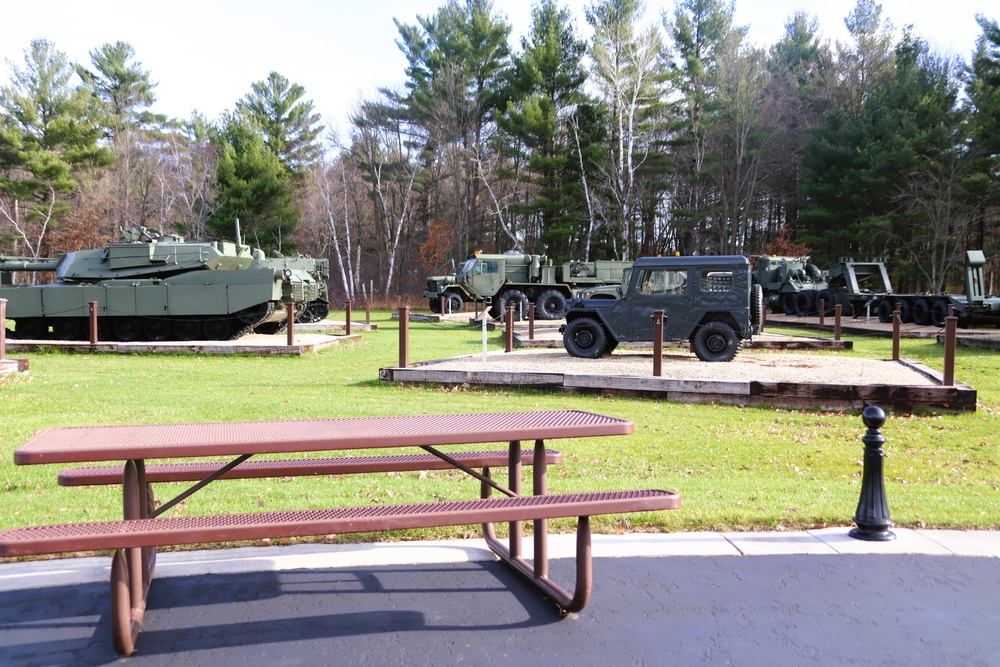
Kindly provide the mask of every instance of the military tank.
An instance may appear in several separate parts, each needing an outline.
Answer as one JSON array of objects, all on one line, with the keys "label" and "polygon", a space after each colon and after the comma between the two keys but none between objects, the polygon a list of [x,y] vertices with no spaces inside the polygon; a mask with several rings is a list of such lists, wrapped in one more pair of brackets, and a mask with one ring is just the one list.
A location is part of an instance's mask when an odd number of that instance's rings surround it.
[{"label": "military tank", "polygon": [[[0,256],[0,298],[7,299],[6,316],[14,322],[13,339],[87,340],[91,302],[97,302],[98,339],[123,341],[229,340],[260,328],[279,330],[286,324],[286,302],[295,301],[296,319],[325,317],[329,310],[327,294],[328,261],[304,257],[268,259],[261,249],[252,249],[238,241],[187,242],[182,237],[143,227],[125,231],[121,242],[98,249],[70,252],[52,260]],[[54,272],[55,280],[47,285],[13,285],[12,275],[17,272]]]}]

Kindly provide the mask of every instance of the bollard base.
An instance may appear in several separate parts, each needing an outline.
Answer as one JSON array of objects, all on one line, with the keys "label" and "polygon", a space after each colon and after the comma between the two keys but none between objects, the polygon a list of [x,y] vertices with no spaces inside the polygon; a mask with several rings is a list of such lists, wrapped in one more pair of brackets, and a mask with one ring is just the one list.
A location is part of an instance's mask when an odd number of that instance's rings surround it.
[{"label": "bollard base", "polygon": [[866,541],[890,541],[895,540],[897,536],[891,530],[869,530],[858,528],[853,528],[848,534],[850,537]]}]

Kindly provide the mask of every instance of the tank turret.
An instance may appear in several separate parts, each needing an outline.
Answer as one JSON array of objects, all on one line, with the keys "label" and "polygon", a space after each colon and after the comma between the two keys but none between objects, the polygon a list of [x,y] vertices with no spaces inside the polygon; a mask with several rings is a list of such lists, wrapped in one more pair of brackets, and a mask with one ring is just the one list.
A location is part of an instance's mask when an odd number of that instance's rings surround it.
[{"label": "tank turret", "polygon": [[232,339],[258,328],[280,330],[285,324],[287,301],[296,302],[296,319],[329,313],[326,283],[329,273],[327,261],[307,257],[267,259],[262,251],[237,242],[219,241],[200,243],[186,242],[179,236],[141,227],[124,232],[122,241],[99,249],[68,252],[56,259],[0,258],[0,271],[9,276],[16,272],[54,272],[55,282],[42,285],[13,285],[9,278],[0,289],[0,298],[8,299],[7,318],[15,322],[13,337],[35,339],[52,337],[64,340],[86,339],[91,301],[97,303],[99,340],[139,341]]}]

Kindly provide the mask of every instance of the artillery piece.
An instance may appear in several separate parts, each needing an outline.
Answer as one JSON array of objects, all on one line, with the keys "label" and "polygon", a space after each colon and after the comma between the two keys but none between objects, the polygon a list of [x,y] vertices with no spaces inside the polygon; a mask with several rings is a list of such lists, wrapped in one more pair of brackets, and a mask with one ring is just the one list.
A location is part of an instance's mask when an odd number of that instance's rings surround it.
[{"label": "artillery piece", "polygon": [[[306,257],[266,258],[263,252],[236,241],[189,243],[174,235],[143,227],[123,232],[123,241],[98,249],[69,252],[55,259],[0,258],[0,298],[7,299],[7,318],[14,322],[13,338],[27,339],[85,340],[91,301],[97,304],[99,339],[120,341],[209,340],[231,340],[257,328],[279,330],[285,325],[286,311],[280,305],[294,300],[297,320],[314,321],[329,313],[326,282],[329,262]],[[13,272],[55,272],[55,282],[39,285],[13,285]]]}]

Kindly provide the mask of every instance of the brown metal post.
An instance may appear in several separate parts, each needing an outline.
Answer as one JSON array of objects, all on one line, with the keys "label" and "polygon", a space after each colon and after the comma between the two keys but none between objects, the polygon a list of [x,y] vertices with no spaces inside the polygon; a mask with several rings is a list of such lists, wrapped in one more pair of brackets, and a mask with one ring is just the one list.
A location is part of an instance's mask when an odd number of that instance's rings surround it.
[{"label": "brown metal post", "polygon": [[894,306],[892,318],[893,324],[893,335],[892,358],[893,361],[899,361],[900,357],[900,337],[901,315],[901,305],[898,301]]},{"label": "brown metal post", "polygon": [[370,327],[371,321],[371,306],[369,297],[365,296],[365,318],[366,328]]},{"label": "brown metal post", "polygon": [[345,302],[346,333],[347,336],[351,335],[352,302],[350,298],[347,298]]},{"label": "brown metal post", "polygon": [[822,326],[825,324],[825,299],[819,299],[818,303],[819,303],[818,307],[819,313],[819,325]]},{"label": "brown metal post", "polygon": [[528,306],[528,320],[529,324],[528,337],[529,340],[534,340],[534,330],[535,308],[535,303],[531,302]]},{"label": "brown metal post", "polygon": [[98,341],[98,302],[92,300],[89,304],[89,340],[91,345],[96,345]]},{"label": "brown metal post", "polygon": [[653,377],[660,377],[662,373],[663,337],[664,323],[664,310],[654,310],[653,315],[653,336],[654,346],[653,369]]},{"label": "brown metal post", "polygon": [[409,326],[409,306],[400,306],[398,310],[399,316],[399,367],[404,368],[408,368],[409,348],[408,332]]},{"label": "brown metal post", "polygon": [[957,326],[958,318],[954,316],[949,316],[945,318],[945,348],[944,361],[943,386],[954,386],[954,373],[956,353],[957,335]]},{"label": "brown metal post", "polygon": [[294,346],[294,331],[295,309],[295,303],[290,301],[286,303],[286,325],[287,337],[286,341],[288,346]]},{"label": "brown metal post", "polygon": [[841,327],[842,311],[843,307],[842,304],[837,304],[835,307],[835,321],[834,328],[835,340],[838,341],[841,339]]},{"label": "brown metal post", "polygon": [[505,330],[505,352],[508,353],[512,352],[513,348],[513,340],[514,304],[512,303],[507,304]]},{"label": "brown metal post", "polygon": [[446,315],[446,303],[445,296],[443,295],[439,297],[440,308],[440,312],[442,315]]},{"label": "brown metal post", "polygon": [[4,360],[6,356],[6,307],[7,299],[0,299],[0,360]]}]

